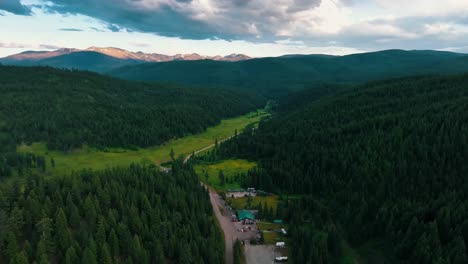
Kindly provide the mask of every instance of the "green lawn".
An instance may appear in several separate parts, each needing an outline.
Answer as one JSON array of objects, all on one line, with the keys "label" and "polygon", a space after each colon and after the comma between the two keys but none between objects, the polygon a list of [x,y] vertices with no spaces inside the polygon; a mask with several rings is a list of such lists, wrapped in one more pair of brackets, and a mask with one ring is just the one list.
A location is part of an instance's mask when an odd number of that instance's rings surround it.
[{"label": "green lawn", "polygon": [[275,245],[279,240],[278,234],[276,232],[268,231],[264,231],[263,234],[264,240],[264,244],[273,245]]},{"label": "green lawn", "polygon": [[[245,173],[249,170],[256,167],[257,163],[248,161],[246,160],[236,159],[234,160],[226,160],[213,164],[199,164],[195,165],[195,170],[199,177],[201,181],[220,191],[224,191],[228,189],[233,189],[240,188],[240,184],[238,182],[228,183],[221,187],[219,176],[219,172],[222,170],[225,176],[230,179],[234,176],[240,173]],[[205,176],[205,172],[208,173],[208,180]]]},{"label": "green lawn", "polygon": [[281,228],[285,228],[285,225],[283,225],[267,222],[257,222],[257,226],[259,230],[280,230]]},{"label": "green lawn", "polygon": [[[261,203],[262,205],[266,203],[269,209],[271,206],[275,212],[276,211],[278,204],[278,197],[279,196],[276,195],[272,196],[258,196],[252,197],[252,203],[251,208],[255,208]],[[249,209],[247,205],[248,201],[248,197],[243,197],[234,199],[231,198],[230,200],[233,208],[240,209]]]},{"label": "green lawn", "polygon": [[[233,135],[236,129],[240,131],[250,124],[258,123],[261,118],[268,114],[264,111],[259,111],[259,115],[255,112],[239,117],[223,120],[219,125],[209,128],[203,133],[169,141],[165,145],[136,150],[116,149],[111,149],[104,151],[99,150],[86,146],[80,149],[65,153],[57,151],[49,151],[44,143],[35,143],[31,145],[22,145],[17,147],[17,152],[32,152],[36,154],[45,156],[48,162],[48,173],[55,175],[65,175],[78,170],[89,168],[97,170],[117,166],[127,166],[132,163],[140,163],[142,162],[150,164],[154,163],[160,164],[170,160],[169,154],[172,147],[176,155],[187,155],[195,151],[203,148],[212,145],[216,138],[220,140],[229,137]],[[55,161],[55,168],[50,167],[50,161],[52,157]]]}]

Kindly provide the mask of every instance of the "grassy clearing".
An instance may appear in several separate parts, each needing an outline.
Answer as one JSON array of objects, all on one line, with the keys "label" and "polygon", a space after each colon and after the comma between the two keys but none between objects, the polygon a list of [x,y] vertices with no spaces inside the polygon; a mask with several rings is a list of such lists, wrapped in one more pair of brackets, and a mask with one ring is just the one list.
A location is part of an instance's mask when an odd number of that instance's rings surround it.
[{"label": "grassy clearing", "polygon": [[[221,186],[219,176],[219,172],[222,170],[226,178],[233,179],[233,176],[237,175],[241,173],[245,173],[249,170],[257,166],[256,162],[251,162],[246,160],[237,159],[233,160],[226,160],[213,164],[198,164],[195,166],[195,170],[199,177],[201,181],[219,191],[224,191],[228,189],[233,189],[240,188],[240,183],[235,181],[227,183],[223,186]],[[207,179],[205,173],[209,174]]]},{"label": "grassy clearing", "polygon": [[274,211],[276,211],[278,204],[278,197],[279,196],[276,195],[272,196],[258,196],[252,197],[252,202],[250,208],[248,208],[248,197],[243,197],[234,199],[230,199],[232,207],[238,209],[248,209],[255,208],[260,204],[266,204],[268,208],[272,207]]},{"label": "grassy clearing", "polygon": [[[66,175],[72,172],[87,168],[98,170],[118,166],[127,166],[133,163],[161,164],[170,160],[169,154],[171,149],[174,149],[175,154],[184,156],[203,148],[212,145],[216,139],[223,139],[233,135],[236,129],[240,131],[250,124],[258,123],[261,118],[268,114],[263,111],[259,111],[259,115],[255,112],[239,117],[223,120],[219,125],[209,128],[205,132],[198,134],[172,140],[161,146],[141,149],[137,150],[115,149],[109,149],[105,151],[99,150],[86,146],[80,149],[65,153],[58,151],[49,151],[44,143],[35,143],[31,145],[22,145],[17,147],[17,152],[31,152],[36,154],[45,156],[48,161],[48,172],[53,175]],[[52,157],[55,161],[55,166],[53,169],[49,164]]]},{"label": "grassy clearing", "polygon": [[265,231],[263,232],[264,244],[272,245],[276,244],[279,240],[278,234],[275,232],[267,231]]},{"label": "grassy clearing", "polygon": [[264,222],[257,222],[257,226],[259,230],[280,230],[280,229],[285,227],[284,225],[274,224],[276,223]]}]

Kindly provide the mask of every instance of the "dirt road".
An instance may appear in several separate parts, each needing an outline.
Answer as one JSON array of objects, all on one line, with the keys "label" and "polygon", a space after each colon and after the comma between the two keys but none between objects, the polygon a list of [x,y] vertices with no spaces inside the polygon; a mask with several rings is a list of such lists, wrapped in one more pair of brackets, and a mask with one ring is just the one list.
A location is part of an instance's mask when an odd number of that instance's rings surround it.
[{"label": "dirt road", "polygon": [[[209,191],[210,201],[212,205],[214,213],[224,234],[225,242],[225,254],[226,258],[225,263],[228,264],[233,264],[233,245],[235,240],[238,239],[243,241],[247,241],[255,237],[256,235],[255,231],[241,232],[237,229],[241,228],[241,224],[232,222],[231,216],[235,213],[227,207],[224,200],[221,197],[214,189],[202,183]],[[215,144],[209,146],[195,152],[195,154],[206,150],[211,148],[215,146]],[[184,164],[192,157],[192,153],[184,159]],[[219,143],[223,142],[232,138],[233,136],[217,142]],[[221,213],[220,207],[223,211]]]},{"label": "dirt road", "polygon": [[216,217],[224,233],[225,241],[225,246],[226,264],[233,264],[233,246],[234,234],[235,230],[233,230],[232,223],[227,217],[223,216],[221,212],[220,213],[220,208],[226,209],[225,208],[224,202],[221,198],[218,193],[211,188],[209,194],[211,203]]},{"label": "dirt road", "polygon": [[[197,154],[204,151],[214,147],[216,145],[214,144],[211,145],[206,147],[202,149],[195,151],[194,154]],[[235,136],[231,136],[231,137],[226,138],[219,141],[218,140],[218,144],[219,144],[230,139],[234,137]],[[188,155],[184,160],[184,164],[185,163],[191,158],[193,154]]]},{"label": "dirt road", "polygon": [[[233,245],[235,240],[238,239],[242,241],[247,241],[255,237],[256,233],[253,231],[243,232],[239,232],[237,229],[241,227],[241,223],[235,223],[231,221],[231,216],[233,213],[225,204],[224,200],[220,196],[214,189],[210,188],[209,194],[211,203],[216,217],[223,231],[225,240],[226,264],[233,264]],[[219,210],[222,208],[223,213]]]}]

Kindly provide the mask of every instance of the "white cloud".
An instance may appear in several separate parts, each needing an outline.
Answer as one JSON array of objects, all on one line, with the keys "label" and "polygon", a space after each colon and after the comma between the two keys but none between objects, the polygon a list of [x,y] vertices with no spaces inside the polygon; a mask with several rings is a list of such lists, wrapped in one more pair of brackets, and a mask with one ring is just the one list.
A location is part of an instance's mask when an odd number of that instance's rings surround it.
[{"label": "white cloud", "polygon": [[[165,53],[194,52],[210,55],[241,51],[253,56],[272,55],[280,53],[311,53],[324,52],[338,54],[368,50],[376,50],[393,48],[414,49],[439,49],[467,46],[468,32],[468,0],[353,0],[151,0],[48,0],[25,0],[20,2],[28,7],[45,5],[44,10],[33,8],[34,15],[26,17],[12,16],[0,16],[0,41],[6,42],[1,36],[11,36],[12,41],[28,43],[50,43],[57,46],[87,46],[107,44],[127,48],[141,48],[137,45],[124,46],[120,43],[158,43],[141,47],[148,51]],[[84,32],[55,32],[60,28],[82,28]],[[108,33],[110,28],[120,32]]]}]

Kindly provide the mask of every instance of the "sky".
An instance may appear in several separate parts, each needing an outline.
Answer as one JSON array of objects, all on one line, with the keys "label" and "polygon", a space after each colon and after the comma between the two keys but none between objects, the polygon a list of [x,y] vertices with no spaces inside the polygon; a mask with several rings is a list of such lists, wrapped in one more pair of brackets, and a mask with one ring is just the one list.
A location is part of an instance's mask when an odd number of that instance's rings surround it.
[{"label": "sky", "polygon": [[225,55],[233,53],[242,53],[254,57],[277,56],[287,54],[327,54],[340,55],[389,49],[432,49],[468,53],[468,0],[240,0],[15,0],[0,0],[0,57],[28,50],[51,50],[60,48],[117,47],[129,50],[172,55],[182,53],[197,53],[205,55]]}]

